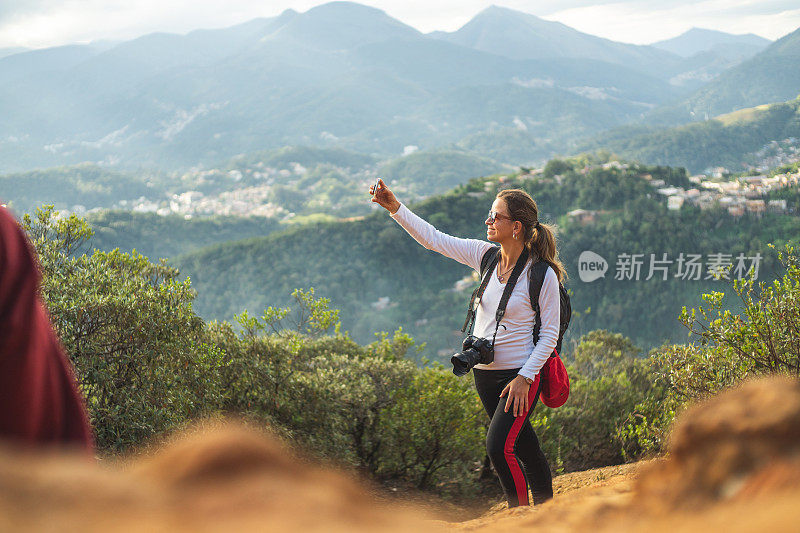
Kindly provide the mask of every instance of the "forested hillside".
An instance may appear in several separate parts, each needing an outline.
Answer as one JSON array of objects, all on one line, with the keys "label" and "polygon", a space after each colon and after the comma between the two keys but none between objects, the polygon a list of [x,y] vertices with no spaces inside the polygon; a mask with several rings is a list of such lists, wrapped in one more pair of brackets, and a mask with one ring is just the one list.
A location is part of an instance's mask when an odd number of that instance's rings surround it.
[{"label": "forested hillside", "polygon": [[93,228],[94,234],[86,245],[99,250],[110,250],[117,248],[124,252],[136,251],[155,262],[160,258],[169,258],[217,243],[270,234],[282,227],[277,220],[261,217],[211,217],[188,219],[178,215],[161,216],[151,213],[133,213],[126,211],[106,211],[87,216],[87,221]]},{"label": "forested hillside", "polygon": [[577,150],[608,149],[623,157],[664,165],[685,166],[694,174],[714,166],[725,166],[736,172],[743,170],[742,164],[749,161],[749,155],[763,147],[767,143],[800,136],[800,96],[797,99],[745,109],[715,117],[707,121],[669,128],[662,128],[642,126],[628,126],[605,132],[592,140],[575,146]]},{"label": "forested hillside", "polygon": [[[615,257],[620,254],[666,255],[675,262],[680,253],[763,255],[758,276],[768,277],[775,267],[775,258],[768,253],[767,243],[796,239],[800,225],[798,218],[770,212],[759,218],[752,216],[734,217],[722,208],[703,209],[687,205],[676,211],[667,209],[666,201],[643,176],[664,180],[666,184],[690,188],[685,169],[633,164],[627,169],[601,167],[599,160],[577,159],[549,162],[543,174],[474,179],[450,192],[409,207],[442,231],[461,237],[485,238],[484,217],[498,189],[519,186],[528,191],[539,204],[543,220],[560,226],[559,251],[571,278],[566,286],[573,291],[574,316],[568,336],[599,328],[620,332],[645,349],[667,340],[678,341],[686,334],[675,319],[683,305],[697,304],[701,290],[727,290],[723,281],[662,279],[659,274],[646,282],[646,262],[639,279],[614,279]],[[286,302],[294,287],[313,287],[342,311],[343,325],[359,341],[369,341],[373,332],[401,326],[419,342],[428,342],[427,356],[445,357],[459,345],[463,320],[472,284],[453,290],[457,282],[471,273],[466,267],[423,248],[383,211],[360,220],[299,226],[267,237],[217,245],[179,258],[176,263],[199,291],[196,308],[205,318],[228,318],[243,308],[259,314],[265,307]],[[580,282],[576,272],[578,256],[587,249],[603,256],[611,267],[605,278],[589,283]],[[578,208],[597,211],[594,222],[582,224],[566,214]]]},{"label": "forested hillside", "polygon": [[7,204],[18,213],[31,212],[42,204],[52,204],[58,209],[74,209],[77,205],[89,209],[97,207],[109,208],[119,205],[121,201],[127,202],[142,197],[163,195],[164,187],[156,180],[151,180],[149,175],[133,175],[87,163],[65,167],[59,167],[4,175],[0,175],[0,201]]}]

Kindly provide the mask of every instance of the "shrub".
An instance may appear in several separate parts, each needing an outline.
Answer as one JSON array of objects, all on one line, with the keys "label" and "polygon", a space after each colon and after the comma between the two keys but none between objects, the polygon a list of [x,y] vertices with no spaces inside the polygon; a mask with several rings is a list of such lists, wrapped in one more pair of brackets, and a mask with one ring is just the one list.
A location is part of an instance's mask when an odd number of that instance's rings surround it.
[{"label": "shrub", "polygon": [[470,381],[457,379],[440,365],[419,369],[411,384],[400,390],[394,404],[388,410],[379,432],[388,444],[378,471],[382,476],[407,478],[421,489],[427,489],[440,485],[456,485],[449,488],[453,492],[463,492],[467,485],[474,483],[475,476],[472,470],[483,459],[485,436],[484,411]]},{"label": "shrub", "polygon": [[701,296],[709,305],[689,312],[683,307],[680,319],[697,341],[686,345],[669,346],[657,352],[659,374],[678,401],[685,402],[706,397],[752,376],[768,374],[787,374],[797,378],[800,374],[800,270],[793,246],[787,244],[784,252],[779,252],[778,257],[786,270],[781,279],[775,279],[771,285],[762,281],[758,283],[758,290],[755,294],[755,277],[752,269],[747,278],[732,281],[735,293],[742,302],[742,313],[736,314],[725,308],[724,293],[715,291]]}]

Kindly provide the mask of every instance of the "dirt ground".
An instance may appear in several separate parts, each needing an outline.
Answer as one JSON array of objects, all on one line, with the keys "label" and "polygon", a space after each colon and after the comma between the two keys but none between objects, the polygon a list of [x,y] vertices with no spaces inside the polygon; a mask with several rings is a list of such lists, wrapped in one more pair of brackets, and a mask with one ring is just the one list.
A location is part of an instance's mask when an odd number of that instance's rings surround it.
[{"label": "dirt ground", "polygon": [[672,533],[679,531],[771,532],[800,531],[800,383],[784,379],[753,381],[688,409],[673,428],[667,456],[661,459],[567,474],[554,478],[555,498],[540,506],[507,509],[503,501],[481,507],[480,516],[464,520],[464,512],[427,502],[374,498],[374,488],[350,474],[318,466],[294,455],[271,435],[234,423],[184,432],[155,450],[117,463],[103,464],[74,454],[22,451],[0,443],[0,531],[84,532],[135,531],[160,532],[277,531],[373,532],[510,531],[649,531]]},{"label": "dirt ground", "polygon": [[499,502],[479,518],[455,523],[439,523],[451,529],[466,531],[499,531],[511,526],[520,521],[535,521],[540,515],[580,508],[585,512],[594,512],[598,510],[629,505],[632,500],[634,484],[637,472],[644,466],[653,462],[651,461],[599,468],[580,472],[574,472],[554,477],[554,499],[540,506],[528,507],[520,507],[509,510],[505,501]]},{"label": "dirt ground", "polygon": [[[432,519],[444,524],[469,530],[476,524],[482,524],[481,519],[486,519],[507,511],[507,503],[503,497],[498,479],[494,478],[488,482],[494,484],[498,495],[488,500],[474,501],[472,506],[457,505],[440,498],[406,487],[388,487],[376,488],[375,494],[378,501],[389,504],[395,509],[410,509],[424,512]],[[615,490],[622,492],[630,492],[635,474],[639,467],[651,461],[606,467],[558,475],[553,477],[554,496],[559,498],[579,489],[615,486]]]}]

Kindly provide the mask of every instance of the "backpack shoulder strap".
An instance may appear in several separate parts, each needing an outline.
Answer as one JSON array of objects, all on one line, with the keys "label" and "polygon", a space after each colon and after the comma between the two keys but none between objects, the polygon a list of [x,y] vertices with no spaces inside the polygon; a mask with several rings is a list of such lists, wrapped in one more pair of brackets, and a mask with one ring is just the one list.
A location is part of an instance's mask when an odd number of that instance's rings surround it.
[{"label": "backpack shoulder strap", "polygon": [[474,307],[476,299],[480,300],[490,279],[491,272],[495,267],[500,256],[500,246],[492,246],[483,255],[481,261],[481,284],[473,291],[466,319],[461,331],[464,332],[475,315],[475,309]]},{"label": "backpack shoulder strap", "polygon": [[481,279],[485,278],[485,273],[489,266],[498,255],[500,251],[500,246],[493,246],[486,251],[482,257],[481,263],[480,274]]},{"label": "backpack shoulder strap", "polygon": [[535,313],[535,322],[533,332],[534,343],[538,342],[539,333],[541,328],[541,319],[539,305],[539,297],[549,264],[546,261],[538,260],[531,265],[530,271],[529,286],[530,303],[531,307]]},{"label": "backpack shoulder strap", "polygon": [[530,271],[530,277],[529,290],[531,303],[531,307],[538,312],[538,305],[539,296],[546,274],[548,266],[549,266],[547,262],[539,260],[532,264]]}]

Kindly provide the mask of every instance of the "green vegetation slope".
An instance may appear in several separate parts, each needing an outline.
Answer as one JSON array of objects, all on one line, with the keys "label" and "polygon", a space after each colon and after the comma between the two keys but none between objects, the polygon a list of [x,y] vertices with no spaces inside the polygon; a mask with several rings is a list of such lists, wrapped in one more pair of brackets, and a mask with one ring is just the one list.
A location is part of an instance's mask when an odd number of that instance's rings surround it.
[{"label": "green vegetation slope", "polygon": [[[760,276],[768,276],[775,269],[776,259],[768,253],[766,243],[796,239],[800,225],[797,217],[768,213],[761,218],[746,216],[736,219],[720,208],[704,210],[688,205],[678,211],[667,210],[666,200],[642,177],[646,174],[672,185],[690,188],[685,169],[633,164],[627,169],[605,168],[587,158],[550,162],[542,176],[513,176],[501,183],[497,177],[476,179],[447,193],[410,206],[415,212],[441,230],[460,237],[485,238],[484,215],[499,188],[517,186],[527,190],[539,204],[543,220],[560,225],[559,250],[571,279],[566,286],[573,291],[573,309],[577,312],[568,334],[576,336],[600,328],[622,333],[644,348],[681,339],[685,334],[676,318],[683,305],[697,305],[699,291],[720,288],[720,283],[713,280],[662,279],[658,274],[646,282],[649,253],[676,261],[680,254],[729,254],[734,259],[740,252],[749,258],[761,252]],[[195,307],[203,317],[226,319],[243,309],[258,313],[269,305],[283,304],[295,287],[312,287],[343,311],[343,325],[359,342],[369,341],[373,332],[400,327],[428,345],[429,353],[444,357],[460,345],[462,322],[472,286],[455,291],[455,283],[470,274],[469,269],[420,246],[383,211],[358,220],[300,226],[264,237],[216,245],[181,257],[175,262],[200,292]],[[580,282],[576,271],[578,256],[588,249],[607,259],[610,271],[605,278],[591,283]],[[645,254],[640,280],[613,279],[618,254]],[[594,222],[583,225],[566,215],[577,208],[599,211]]]}]

